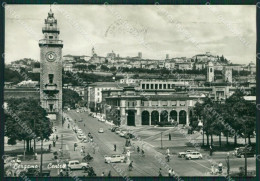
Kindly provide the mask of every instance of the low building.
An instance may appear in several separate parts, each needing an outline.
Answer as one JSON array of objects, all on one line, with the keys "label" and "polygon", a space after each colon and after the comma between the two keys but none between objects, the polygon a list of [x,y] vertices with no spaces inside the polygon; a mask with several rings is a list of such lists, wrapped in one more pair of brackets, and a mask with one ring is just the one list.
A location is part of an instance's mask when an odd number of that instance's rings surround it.
[{"label": "low building", "polygon": [[[122,91],[110,91],[109,95],[106,99],[106,110],[105,108],[106,117],[111,119],[116,122],[120,123],[122,125],[134,126],[151,125],[155,125],[160,122],[171,122],[176,121],[180,124],[189,125],[189,118],[192,113],[192,109],[197,101],[197,98],[191,97],[186,93],[179,93],[172,95],[144,95],[133,87],[124,87]],[[103,92],[108,92],[107,90]]]}]

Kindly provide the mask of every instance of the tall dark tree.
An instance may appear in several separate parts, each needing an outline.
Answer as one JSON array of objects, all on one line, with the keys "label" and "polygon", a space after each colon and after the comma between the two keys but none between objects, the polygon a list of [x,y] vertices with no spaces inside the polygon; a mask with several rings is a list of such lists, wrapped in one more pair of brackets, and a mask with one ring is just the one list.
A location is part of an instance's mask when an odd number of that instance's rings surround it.
[{"label": "tall dark tree", "polygon": [[76,104],[77,104],[82,100],[78,93],[77,92],[70,89],[63,89],[63,96],[62,94],[63,101],[62,99],[63,103],[63,107],[65,106],[69,106],[71,108],[75,108]]}]

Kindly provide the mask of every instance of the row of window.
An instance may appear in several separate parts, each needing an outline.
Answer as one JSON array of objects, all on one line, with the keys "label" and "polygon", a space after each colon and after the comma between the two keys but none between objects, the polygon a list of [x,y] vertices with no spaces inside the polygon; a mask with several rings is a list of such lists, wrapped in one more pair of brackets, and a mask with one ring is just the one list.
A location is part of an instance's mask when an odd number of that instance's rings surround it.
[{"label": "row of window", "polygon": [[142,89],[173,89],[175,86],[175,84],[142,84]]}]

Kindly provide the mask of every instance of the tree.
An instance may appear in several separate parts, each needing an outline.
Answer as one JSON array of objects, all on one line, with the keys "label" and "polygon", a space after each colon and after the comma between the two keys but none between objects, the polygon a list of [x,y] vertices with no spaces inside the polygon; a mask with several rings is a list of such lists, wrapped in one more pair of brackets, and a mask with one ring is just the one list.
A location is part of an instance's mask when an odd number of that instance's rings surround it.
[{"label": "tree", "polygon": [[110,70],[112,72],[116,71],[117,70],[116,67],[111,67]]},{"label": "tree", "polygon": [[81,101],[82,100],[78,93],[77,92],[70,89],[63,89],[62,100],[63,98],[62,102],[63,100],[63,109],[65,105],[66,106],[69,106],[71,108],[75,108],[75,105]]},{"label": "tree", "polygon": [[36,139],[40,137],[43,139],[48,139],[52,132],[52,124],[48,118],[47,119],[47,114],[45,110],[40,106],[39,100],[21,98],[19,99],[11,99],[7,100],[7,107],[5,110],[5,119],[6,117],[5,126],[5,134],[9,139],[8,143],[13,144],[17,140],[22,141],[22,140],[26,141],[26,147],[27,147],[26,151],[29,152],[30,148],[29,146],[32,139]]},{"label": "tree", "polygon": [[103,65],[102,64],[100,69],[103,71],[109,71],[109,68],[107,66]]},{"label": "tree", "polygon": [[88,64],[88,69],[91,70],[96,70],[96,65],[92,64],[90,64],[89,66]]},{"label": "tree", "polygon": [[14,82],[12,83],[16,84],[24,80],[26,79],[20,75],[22,74],[19,73],[19,72],[11,70],[12,69],[6,68],[5,69],[4,76],[5,82]]},{"label": "tree", "polygon": [[244,94],[241,90],[237,89],[235,93],[226,100],[227,108],[227,109],[229,113],[230,120],[229,118],[230,124],[235,131],[236,133],[234,136],[234,143],[236,146],[237,142],[237,136],[240,135],[248,136],[250,142],[250,137],[253,133],[255,131],[256,113],[256,109],[254,104],[249,102],[248,102],[243,98]]}]

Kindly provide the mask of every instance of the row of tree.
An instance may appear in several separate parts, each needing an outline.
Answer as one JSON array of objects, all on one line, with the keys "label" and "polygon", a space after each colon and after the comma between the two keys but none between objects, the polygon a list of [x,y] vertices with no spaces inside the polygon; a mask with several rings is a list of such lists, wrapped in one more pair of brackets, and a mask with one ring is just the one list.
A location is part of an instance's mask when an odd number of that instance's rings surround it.
[{"label": "row of tree", "polygon": [[[204,144],[204,133],[206,134],[207,140],[207,147],[210,144],[213,145],[213,135],[219,135],[219,145],[221,148],[221,135],[224,135],[226,138],[226,144],[229,145],[229,138],[231,135],[234,139],[234,145],[236,146],[238,142],[238,138],[242,139],[242,141],[248,139],[248,143],[251,144],[251,140],[250,138],[254,135],[255,131],[256,121],[256,108],[254,103],[249,102],[244,99],[244,95],[242,91],[237,90],[233,95],[226,99],[225,104],[218,101],[212,101],[209,97],[202,103],[196,103],[191,120],[191,125],[194,129],[198,129],[199,124],[198,124],[200,120],[202,120],[203,126],[203,146]],[[209,144],[209,138],[209,136],[211,140]]]},{"label": "row of tree", "polygon": [[46,117],[47,115],[46,111],[40,106],[40,101],[32,99],[21,98],[19,99],[10,99],[6,100],[7,106],[5,109],[5,134],[8,138],[8,144],[15,145],[17,141],[23,141],[26,146],[26,151],[29,152],[32,146],[31,141],[34,140],[41,140],[48,139],[52,133],[52,125],[50,120]]}]

